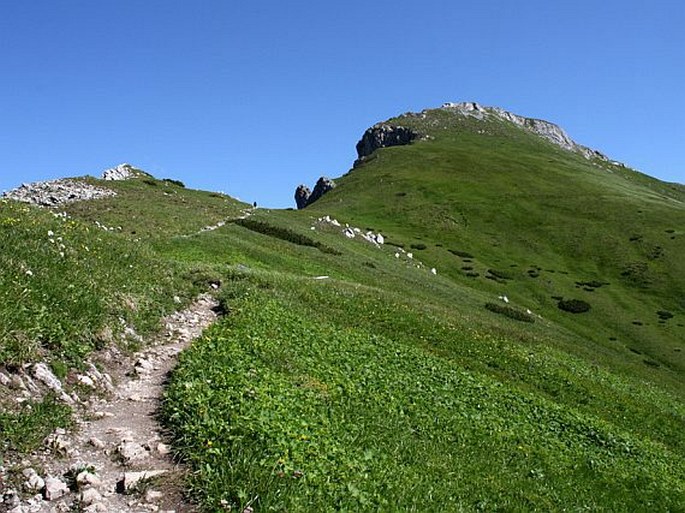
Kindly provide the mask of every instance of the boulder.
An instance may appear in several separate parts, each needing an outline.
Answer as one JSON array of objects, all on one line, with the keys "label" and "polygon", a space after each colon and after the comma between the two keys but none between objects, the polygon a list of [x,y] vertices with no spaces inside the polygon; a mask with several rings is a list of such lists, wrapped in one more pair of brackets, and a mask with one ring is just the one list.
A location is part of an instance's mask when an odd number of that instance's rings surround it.
[{"label": "boulder", "polygon": [[321,198],[323,195],[331,190],[335,187],[335,183],[330,179],[326,177],[322,176],[318,180],[312,192],[307,201],[307,205],[309,205]]},{"label": "boulder", "polygon": [[69,493],[69,489],[66,483],[58,478],[52,477],[48,477],[45,479],[44,496],[45,500],[50,501],[56,500]]},{"label": "boulder", "polygon": [[296,188],[294,198],[298,209],[302,209],[306,207],[308,203],[308,200],[311,194],[310,189],[306,185],[302,184]]},{"label": "boulder", "polygon": [[326,193],[333,189],[336,185],[334,181],[322,175],[318,180],[312,192],[306,185],[299,185],[296,190],[294,196],[298,210],[306,207],[321,198]]}]

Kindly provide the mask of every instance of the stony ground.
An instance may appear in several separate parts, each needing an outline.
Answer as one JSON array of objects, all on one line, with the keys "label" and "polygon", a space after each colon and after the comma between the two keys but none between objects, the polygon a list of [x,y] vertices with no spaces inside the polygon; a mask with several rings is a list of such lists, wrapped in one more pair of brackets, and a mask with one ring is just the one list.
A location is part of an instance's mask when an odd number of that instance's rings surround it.
[{"label": "stony ground", "polygon": [[181,496],[183,469],[173,462],[156,417],[163,385],[180,352],[216,319],[216,301],[207,294],[197,299],[191,306],[165,319],[163,333],[140,353],[127,357],[112,349],[95,356],[99,372],[94,365],[88,379],[99,382],[109,389],[98,397],[96,393],[77,414],[77,428],[71,433],[59,430],[46,439],[44,450],[15,465],[13,483],[22,483],[15,489],[6,489],[0,503],[0,510],[14,513],[91,512],[192,512],[194,507]]}]

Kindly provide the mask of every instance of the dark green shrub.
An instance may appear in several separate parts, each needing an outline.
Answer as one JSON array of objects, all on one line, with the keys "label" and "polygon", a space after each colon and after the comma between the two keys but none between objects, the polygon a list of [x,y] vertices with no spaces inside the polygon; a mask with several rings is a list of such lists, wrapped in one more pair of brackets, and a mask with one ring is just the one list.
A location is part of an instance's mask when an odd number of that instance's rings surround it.
[{"label": "dark green shrub", "polygon": [[576,287],[581,288],[579,287],[592,288],[600,288],[605,285],[609,285],[609,283],[603,282],[597,280],[593,280],[591,281],[586,281],[584,282],[580,281],[576,282]]},{"label": "dark green shrub", "polygon": [[659,318],[664,321],[673,318],[673,313],[664,310],[660,310],[656,312]]},{"label": "dark green shrub", "polygon": [[157,186],[157,181],[153,179],[149,178],[146,178],[142,180],[143,182],[144,183],[151,186]]},{"label": "dark green shrub", "polygon": [[487,271],[486,278],[502,283],[508,280],[513,280],[513,275],[505,271],[498,270],[494,269],[488,269]]},{"label": "dark green shrub", "polygon": [[485,304],[485,308],[490,311],[503,315],[512,319],[520,321],[533,323],[534,319],[532,315],[508,305],[489,302]]},{"label": "dark green shrub", "polygon": [[471,254],[467,252],[453,249],[449,249],[448,251],[456,256],[460,257],[461,258],[468,258],[470,259],[475,257]]},{"label": "dark green shrub", "polygon": [[249,230],[286,241],[299,245],[313,247],[318,249],[324,253],[335,255],[340,255],[341,253],[333,248],[327,246],[306,236],[288,229],[271,225],[262,221],[247,218],[245,219],[237,219],[235,223]]},{"label": "dark green shrub", "polygon": [[418,250],[424,250],[428,247],[424,244],[422,243],[417,243],[416,244],[412,244],[409,246],[413,249]]},{"label": "dark green shrub", "polygon": [[185,184],[181,181],[167,178],[166,177],[163,181],[172,185],[179,186],[177,187],[185,188]]},{"label": "dark green shrub", "polygon": [[559,309],[568,312],[576,314],[577,313],[583,313],[589,311],[591,308],[590,304],[582,300],[574,299],[570,299],[568,300],[560,300],[558,304]]}]

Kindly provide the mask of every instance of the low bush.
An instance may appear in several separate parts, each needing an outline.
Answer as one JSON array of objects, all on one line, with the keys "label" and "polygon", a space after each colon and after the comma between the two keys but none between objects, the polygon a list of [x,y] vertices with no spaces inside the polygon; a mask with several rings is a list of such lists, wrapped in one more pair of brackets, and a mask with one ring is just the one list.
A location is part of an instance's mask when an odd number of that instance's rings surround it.
[{"label": "low bush", "polygon": [[325,253],[336,255],[342,254],[333,248],[327,246],[306,236],[286,228],[278,227],[265,222],[246,218],[247,219],[237,219],[235,223],[249,230],[299,245],[312,247],[316,248]]},{"label": "low bush", "polygon": [[533,316],[512,306],[489,302],[485,304],[485,308],[490,311],[496,313],[503,315],[512,319],[520,321],[533,323],[534,321]]},{"label": "low bush", "polygon": [[459,257],[462,258],[466,258],[470,259],[475,257],[473,255],[467,252],[459,250],[451,249],[447,250],[454,255]]},{"label": "low bush", "polygon": [[166,183],[177,186],[183,188],[185,188],[185,184],[182,181],[173,179],[166,178],[162,180]]},{"label": "low bush", "polygon": [[412,244],[409,246],[413,249],[418,250],[424,250],[427,248],[426,244],[421,243],[417,243],[416,244]]},{"label": "low bush", "polygon": [[508,272],[495,269],[488,269],[487,272],[488,273],[496,278],[500,279],[501,280],[510,280],[514,279],[512,274]]},{"label": "low bush", "polygon": [[592,308],[590,304],[582,300],[576,299],[571,299],[565,300],[561,299],[558,304],[558,308],[564,311],[576,314],[577,313],[583,313],[588,311]]},{"label": "low bush", "polygon": [[664,310],[660,310],[656,312],[659,318],[664,321],[673,318],[673,313]]}]

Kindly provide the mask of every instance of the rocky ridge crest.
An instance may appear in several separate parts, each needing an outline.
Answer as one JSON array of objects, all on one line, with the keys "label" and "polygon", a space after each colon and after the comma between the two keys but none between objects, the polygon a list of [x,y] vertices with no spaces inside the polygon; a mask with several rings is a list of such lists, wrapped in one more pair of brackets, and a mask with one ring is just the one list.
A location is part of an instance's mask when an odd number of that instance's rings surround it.
[{"label": "rocky ridge crest", "polygon": [[[607,157],[598,151],[579,144],[572,139],[564,129],[553,123],[544,120],[529,118],[515,114],[498,107],[485,107],[475,102],[465,102],[457,103],[447,102],[442,105],[441,110],[447,110],[465,116],[481,120],[492,118],[498,118],[512,123],[541,137],[546,140],[566,150],[580,154],[587,158],[597,158],[607,161]],[[428,111],[424,110],[420,115],[425,116]]]},{"label": "rocky ridge crest", "polygon": [[[25,183],[16,188],[6,192],[2,196],[6,198],[45,207],[49,207],[72,202],[92,200],[116,195],[116,192],[110,189],[89,184],[79,178],[65,178],[53,180]],[[106,170],[101,174],[101,179],[108,181],[126,180],[144,176],[147,174],[126,163]]]}]

